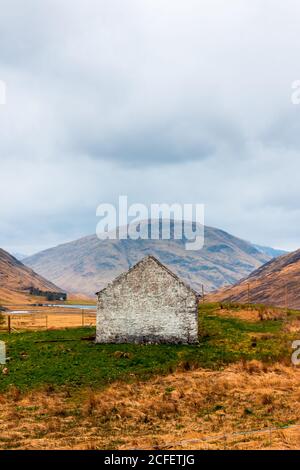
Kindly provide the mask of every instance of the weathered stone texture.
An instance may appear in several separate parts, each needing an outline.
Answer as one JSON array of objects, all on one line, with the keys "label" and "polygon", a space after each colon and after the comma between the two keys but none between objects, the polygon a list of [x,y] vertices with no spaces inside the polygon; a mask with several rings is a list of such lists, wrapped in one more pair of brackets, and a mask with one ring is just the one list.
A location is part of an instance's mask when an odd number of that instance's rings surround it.
[{"label": "weathered stone texture", "polygon": [[153,257],[147,257],[126,273],[121,275],[98,294],[97,327],[96,342],[101,343],[198,343],[198,318],[197,307],[198,301],[196,293],[176,277]]}]

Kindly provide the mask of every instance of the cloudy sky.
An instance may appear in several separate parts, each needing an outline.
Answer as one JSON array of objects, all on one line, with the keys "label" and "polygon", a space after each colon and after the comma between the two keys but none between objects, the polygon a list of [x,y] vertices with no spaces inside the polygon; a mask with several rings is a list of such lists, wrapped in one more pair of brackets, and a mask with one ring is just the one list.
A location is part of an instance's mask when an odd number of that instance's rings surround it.
[{"label": "cloudy sky", "polygon": [[6,104],[0,106],[0,246],[8,250],[29,253],[95,232],[97,222],[96,209],[101,202],[116,203],[120,194],[128,195],[129,202],[152,203],[204,203],[206,207],[206,223],[257,243],[288,249],[299,249],[300,213],[300,107],[291,103],[292,83],[300,78],[299,43],[300,4],[298,0],[237,0],[229,2],[222,0],[24,0],[1,0],[0,23],[0,79],[6,83]]}]

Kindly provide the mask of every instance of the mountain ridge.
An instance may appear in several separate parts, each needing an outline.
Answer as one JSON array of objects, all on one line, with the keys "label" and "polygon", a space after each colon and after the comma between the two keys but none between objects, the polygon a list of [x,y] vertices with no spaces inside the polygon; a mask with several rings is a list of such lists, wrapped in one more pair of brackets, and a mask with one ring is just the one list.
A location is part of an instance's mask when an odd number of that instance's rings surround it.
[{"label": "mountain ridge", "polygon": [[300,309],[300,249],[295,251],[271,260],[231,287],[213,293],[208,297],[213,301],[235,302],[248,303],[248,288],[249,290],[250,302],[255,303],[259,303],[281,307],[287,307],[296,309]]},{"label": "mountain ridge", "polygon": [[[90,235],[43,251],[27,258],[23,262],[40,274],[48,277],[51,281],[70,292],[92,295],[103,287],[118,275],[127,270],[144,256],[150,254],[156,257],[196,290],[200,292],[202,283],[207,291],[212,291],[229,283],[233,284],[271,259],[270,255],[259,250],[252,244],[222,230],[211,227],[205,226],[205,238],[204,249],[197,251],[189,251],[185,249],[185,239],[155,240],[133,240],[129,239],[119,240],[99,240],[96,235]],[[148,225],[149,230],[149,222],[143,220],[141,224]],[[151,224],[159,222],[155,221]]]},{"label": "mountain ridge", "polygon": [[56,285],[37,273],[10,254],[4,250],[0,248],[0,299],[5,300],[13,300],[14,297],[23,300],[31,287],[39,289],[43,291],[60,292],[62,291]]}]

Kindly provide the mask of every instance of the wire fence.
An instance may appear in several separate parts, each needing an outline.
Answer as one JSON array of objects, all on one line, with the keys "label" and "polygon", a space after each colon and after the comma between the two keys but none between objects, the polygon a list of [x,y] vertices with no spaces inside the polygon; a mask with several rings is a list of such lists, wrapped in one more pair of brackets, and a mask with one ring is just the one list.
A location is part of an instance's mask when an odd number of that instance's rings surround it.
[{"label": "wire fence", "polygon": [[282,432],[287,430],[296,429],[300,429],[300,424],[286,424],[278,427],[272,427],[260,429],[255,429],[243,431],[229,433],[225,433],[217,435],[207,436],[202,438],[188,439],[183,440],[175,442],[158,445],[155,448],[163,450],[164,449],[169,449],[179,447],[183,447],[187,445],[211,443],[222,441],[224,441],[224,445],[228,445],[232,441],[243,436],[245,437],[250,436],[254,436],[260,434],[268,434],[269,438],[269,443],[272,444],[272,440],[275,433]]},{"label": "wire fence", "polygon": [[93,310],[80,310],[74,309],[74,311],[61,311],[64,309],[56,310],[51,311],[37,310],[26,313],[3,313],[3,321],[0,325],[0,331],[11,333],[30,330],[34,331],[37,330],[60,329],[78,327],[91,327],[96,325],[96,312]]}]

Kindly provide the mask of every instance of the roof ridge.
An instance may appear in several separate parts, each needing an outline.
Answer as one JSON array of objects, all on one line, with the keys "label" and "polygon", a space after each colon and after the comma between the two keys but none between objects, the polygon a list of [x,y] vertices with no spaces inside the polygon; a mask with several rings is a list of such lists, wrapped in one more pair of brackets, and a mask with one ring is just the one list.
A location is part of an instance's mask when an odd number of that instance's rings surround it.
[{"label": "roof ridge", "polygon": [[190,286],[186,283],[176,274],[159,260],[153,255],[149,254],[148,254],[127,270],[119,275],[114,279],[105,287],[96,293],[96,295],[98,295],[102,292],[104,291],[110,286],[117,282],[122,278],[126,276],[135,269],[143,262],[144,262],[148,259],[152,259],[155,262],[166,271],[175,279],[179,282],[186,288],[192,292],[198,297],[201,295],[197,292]]}]

